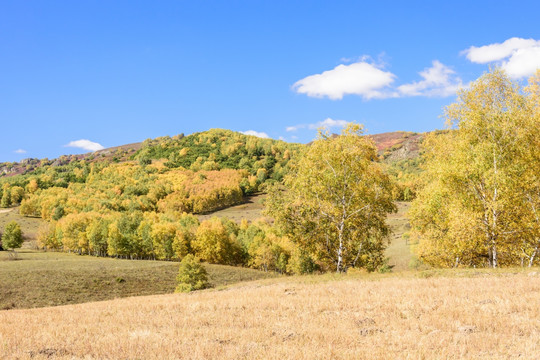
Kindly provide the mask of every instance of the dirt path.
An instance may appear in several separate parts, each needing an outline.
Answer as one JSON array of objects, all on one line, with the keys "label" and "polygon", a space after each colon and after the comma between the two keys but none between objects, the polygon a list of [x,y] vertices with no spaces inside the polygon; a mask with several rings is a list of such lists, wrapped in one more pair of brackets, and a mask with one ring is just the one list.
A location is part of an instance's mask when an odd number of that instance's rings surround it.
[{"label": "dirt path", "polygon": [[407,239],[404,235],[406,233],[410,230],[409,220],[407,216],[407,212],[410,206],[410,203],[402,202],[397,202],[398,213],[388,215],[387,223],[392,231],[390,244],[386,250],[386,254],[389,258],[389,265],[393,267],[393,271],[409,270],[411,261],[413,258]]},{"label": "dirt path", "polygon": [[0,209],[0,214],[5,213],[7,213],[13,211],[13,208],[9,208],[7,209]]}]

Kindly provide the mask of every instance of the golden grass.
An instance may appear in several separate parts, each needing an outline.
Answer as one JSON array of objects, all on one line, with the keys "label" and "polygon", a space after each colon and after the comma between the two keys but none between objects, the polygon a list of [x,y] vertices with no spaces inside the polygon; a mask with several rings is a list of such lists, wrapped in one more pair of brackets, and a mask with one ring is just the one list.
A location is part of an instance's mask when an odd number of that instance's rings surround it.
[{"label": "golden grass", "polygon": [[540,275],[508,272],[447,271],[435,277],[421,278],[409,274],[372,276],[368,279],[343,276],[334,281],[329,277],[283,278],[240,285],[222,291],[210,290],[193,293],[131,298],[51,308],[0,311],[0,358],[131,359],[263,359],[536,359],[540,358]]}]

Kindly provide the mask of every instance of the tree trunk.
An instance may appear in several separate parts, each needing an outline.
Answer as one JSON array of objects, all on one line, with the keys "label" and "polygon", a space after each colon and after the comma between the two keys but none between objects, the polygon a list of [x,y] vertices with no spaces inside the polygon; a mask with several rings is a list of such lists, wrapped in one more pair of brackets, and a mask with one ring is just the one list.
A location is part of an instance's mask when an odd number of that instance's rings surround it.
[{"label": "tree trunk", "polygon": [[339,245],[337,255],[337,272],[340,273],[343,271],[343,225],[342,223],[339,229]]},{"label": "tree trunk", "polygon": [[536,256],[538,252],[540,245],[539,243],[534,251],[531,256],[529,260],[529,262],[528,267],[532,267]]},{"label": "tree trunk", "polygon": [[493,268],[497,268],[498,266],[498,255],[496,245],[494,242],[492,245],[491,256],[492,254],[492,266]]}]

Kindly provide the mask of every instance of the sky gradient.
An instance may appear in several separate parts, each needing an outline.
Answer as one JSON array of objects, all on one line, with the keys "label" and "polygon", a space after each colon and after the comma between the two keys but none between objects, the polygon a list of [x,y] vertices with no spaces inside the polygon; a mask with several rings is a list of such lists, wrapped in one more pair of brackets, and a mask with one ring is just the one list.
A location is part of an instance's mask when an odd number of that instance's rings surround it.
[{"label": "sky gradient", "polygon": [[421,132],[444,127],[443,107],[454,101],[456,89],[474,80],[491,66],[503,66],[515,80],[525,81],[529,73],[540,64],[540,4],[536,1],[461,1],[443,2],[419,1],[381,1],[366,3],[358,1],[158,1],[4,1],[0,2],[0,161],[17,161],[24,158],[50,158],[135,142],[166,135],[185,134],[216,128],[255,132],[260,135],[288,141],[307,142],[313,140],[318,125],[326,125],[336,133],[345,122],[354,121],[364,124],[368,133],[402,130]]}]

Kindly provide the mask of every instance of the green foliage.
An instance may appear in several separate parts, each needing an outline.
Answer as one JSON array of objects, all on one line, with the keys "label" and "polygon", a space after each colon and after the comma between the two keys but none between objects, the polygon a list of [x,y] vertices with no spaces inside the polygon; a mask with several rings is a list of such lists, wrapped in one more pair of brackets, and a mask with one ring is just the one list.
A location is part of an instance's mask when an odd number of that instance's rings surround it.
[{"label": "green foliage", "polygon": [[191,292],[191,291],[204,289],[209,286],[208,279],[208,275],[206,270],[198,258],[190,254],[183,258],[180,264],[179,271],[177,277],[177,283],[176,292]]},{"label": "green foliage", "polygon": [[2,236],[2,247],[5,249],[11,249],[13,250],[22,246],[23,242],[22,232],[20,226],[17,222],[13,221],[5,226]]},{"label": "green foliage", "polygon": [[281,180],[284,174],[283,168],[287,168],[292,154],[298,152],[302,145],[296,144],[290,144],[280,141],[249,136],[228,130],[213,129],[200,133],[196,133],[188,136],[164,137],[145,141],[141,150],[137,151],[136,158],[143,164],[147,164],[152,160],[166,159],[165,166],[172,168],[181,168],[194,170],[243,169],[248,171],[250,175],[256,176],[260,184],[268,179]]},{"label": "green foliage", "polygon": [[0,206],[6,208],[11,206],[12,204],[11,191],[9,187],[5,187],[3,190],[3,193],[2,198],[0,202]]}]

